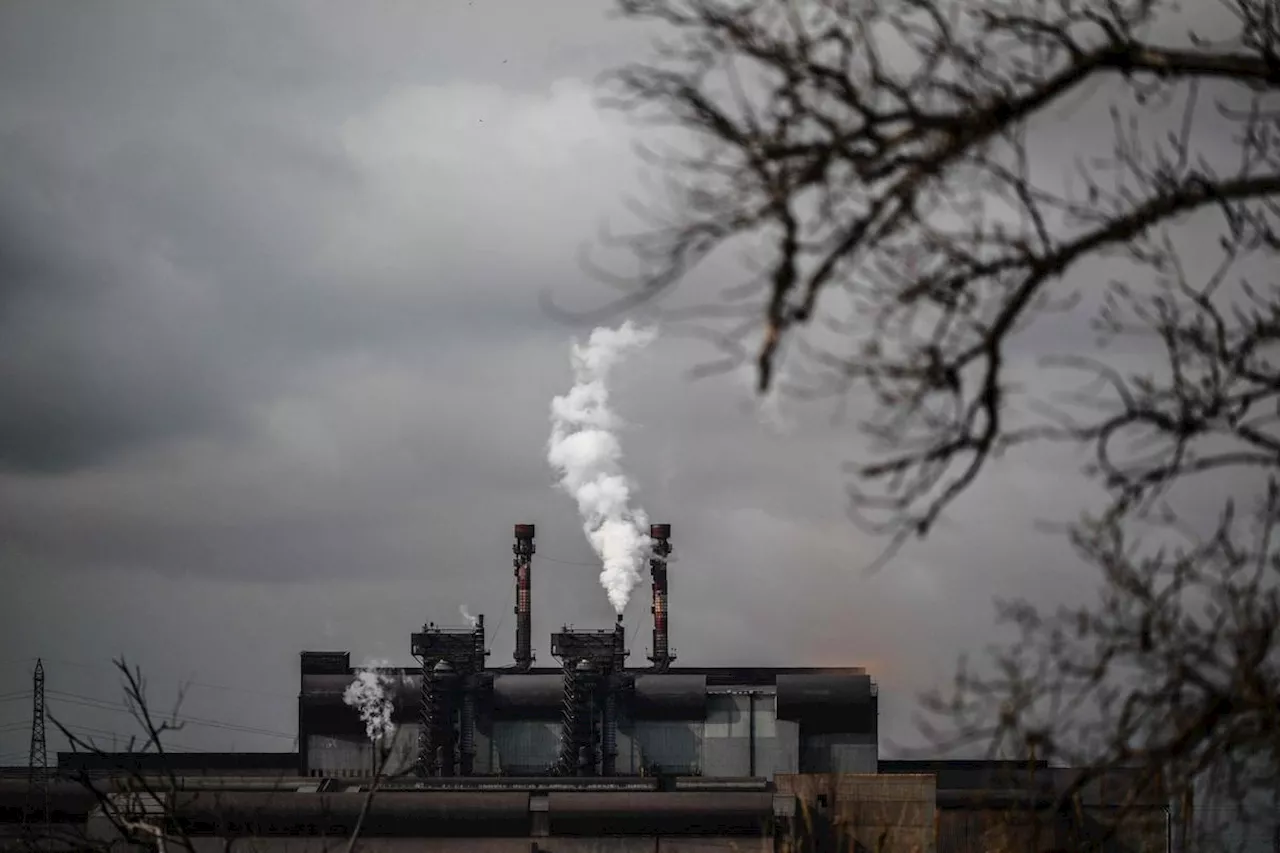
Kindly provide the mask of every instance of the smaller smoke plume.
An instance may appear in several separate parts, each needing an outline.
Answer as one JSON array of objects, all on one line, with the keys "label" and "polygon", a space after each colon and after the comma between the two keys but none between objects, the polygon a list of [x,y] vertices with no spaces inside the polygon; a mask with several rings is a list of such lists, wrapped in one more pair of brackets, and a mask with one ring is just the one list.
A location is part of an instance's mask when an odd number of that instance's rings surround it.
[{"label": "smaller smoke plume", "polygon": [[553,427],[548,446],[548,462],[561,476],[560,487],[576,500],[586,536],[602,562],[600,580],[616,612],[622,614],[634,588],[641,582],[641,571],[651,546],[647,531],[647,518],[641,509],[630,507],[633,485],[621,469],[622,448],[614,433],[619,423],[609,407],[607,380],[610,372],[627,352],[646,346],[656,338],[655,330],[637,328],[628,321],[616,329],[596,328],[585,345],[575,343],[572,350],[575,384],[566,395],[554,398],[551,405]]},{"label": "smaller smoke plume", "polygon": [[370,666],[357,671],[355,680],[345,690],[343,698],[345,704],[356,709],[365,725],[367,736],[371,742],[388,737],[394,732],[392,718],[394,687],[394,679],[388,672],[376,666]]},{"label": "smaller smoke plume", "polygon": [[473,629],[477,627],[479,621],[477,617],[471,614],[465,604],[459,605],[459,612],[461,616],[468,624]]}]

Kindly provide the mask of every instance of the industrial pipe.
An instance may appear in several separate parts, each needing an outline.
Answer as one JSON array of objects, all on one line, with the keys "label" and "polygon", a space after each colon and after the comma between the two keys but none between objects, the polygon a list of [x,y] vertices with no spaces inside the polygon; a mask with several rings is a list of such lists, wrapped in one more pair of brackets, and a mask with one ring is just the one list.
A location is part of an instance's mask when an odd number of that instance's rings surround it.
[{"label": "industrial pipe", "polygon": [[774,795],[770,792],[646,792],[642,793],[552,792],[548,794],[550,831],[556,835],[620,835],[633,833],[687,835],[748,835],[764,833],[772,822]]},{"label": "industrial pipe", "polygon": [[368,837],[450,835],[523,836],[529,831],[528,792],[379,792],[374,798],[359,792],[325,794],[252,793],[180,794],[173,798],[171,817],[186,831],[195,835],[215,834],[224,837],[268,835],[317,835],[346,834],[353,830],[363,808],[366,812],[361,833]]},{"label": "industrial pipe", "polygon": [[809,721],[813,718],[834,715],[844,718],[855,708],[867,714],[875,703],[871,676],[864,674],[822,673],[780,673],[776,679],[776,710],[778,719]]},{"label": "industrial pipe", "polygon": [[705,719],[707,700],[707,680],[705,674],[675,674],[669,673],[641,673],[636,675],[630,709],[632,716],[637,719]]},{"label": "industrial pipe", "polygon": [[493,681],[493,713],[496,718],[507,718],[526,719],[532,716],[545,717],[554,717],[562,708],[565,692],[564,677],[562,673],[536,673],[520,674],[499,672],[495,675]]},{"label": "industrial pipe", "polygon": [[[78,783],[51,779],[47,784],[49,820],[55,823],[81,822],[98,802],[93,790]],[[28,814],[30,792],[28,779],[0,779],[0,822],[8,824],[21,824],[25,816],[35,818],[35,814]],[[43,813],[36,819],[43,820]]]},{"label": "industrial pipe", "polygon": [[517,585],[517,598],[514,610],[516,617],[516,645],[514,658],[517,668],[528,670],[533,664],[531,613],[531,557],[537,551],[534,542],[535,524],[515,524],[514,529],[515,542],[513,546],[515,573]]}]

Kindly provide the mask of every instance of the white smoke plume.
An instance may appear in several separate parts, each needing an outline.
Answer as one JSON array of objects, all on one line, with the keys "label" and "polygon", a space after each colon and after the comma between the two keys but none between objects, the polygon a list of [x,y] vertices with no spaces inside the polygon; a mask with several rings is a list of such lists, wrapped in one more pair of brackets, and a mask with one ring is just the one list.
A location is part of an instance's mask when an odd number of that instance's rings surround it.
[{"label": "white smoke plume", "polygon": [[658,337],[655,330],[638,328],[627,321],[616,329],[596,328],[585,345],[575,342],[571,350],[575,384],[566,395],[554,398],[551,405],[552,431],[548,446],[548,462],[561,475],[560,486],[577,501],[585,534],[602,562],[600,580],[616,613],[622,613],[634,588],[640,583],[642,570],[651,546],[645,512],[630,506],[632,483],[621,470],[622,449],[614,431],[619,424],[609,405],[607,379],[613,367],[629,352],[646,346]]},{"label": "white smoke plume", "polygon": [[394,731],[392,720],[394,689],[394,679],[385,669],[370,665],[357,671],[355,680],[345,690],[343,698],[345,704],[356,709],[365,725],[368,738],[372,741],[390,737]]},{"label": "white smoke plume", "polygon": [[472,629],[476,628],[479,621],[477,616],[472,615],[466,605],[464,604],[459,606],[459,612],[461,616],[468,624]]}]

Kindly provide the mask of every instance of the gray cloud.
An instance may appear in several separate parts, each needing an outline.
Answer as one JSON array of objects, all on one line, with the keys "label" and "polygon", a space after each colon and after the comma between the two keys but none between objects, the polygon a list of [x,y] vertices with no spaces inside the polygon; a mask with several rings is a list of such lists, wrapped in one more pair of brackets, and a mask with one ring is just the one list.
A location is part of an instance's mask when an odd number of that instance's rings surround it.
[{"label": "gray cloud", "polygon": [[[249,7],[122,2],[107,7],[9,2],[0,13],[0,422],[0,568],[8,593],[0,605],[3,692],[23,688],[28,657],[46,655],[55,689],[115,699],[107,657],[124,652],[151,673],[156,694],[167,698],[184,677],[235,689],[194,688],[187,699],[191,714],[288,732],[298,649],[330,646],[407,663],[407,633],[425,620],[456,623],[459,603],[488,616],[497,663],[510,653],[510,524],[530,520],[540,525],[534,596],[538,649],[559,623],[607,624],[612,618],[574,512],[544,461],[549,399],[569,386],[568,329],[538,309],[541,290],[580,306],[602,295],[576,264],[576,251],[637,181],[625,125],[591,106],[590,79],[646,42],[636,28],[608,22],[591,0],[537,4],[257,3]],[[649,515],[675,524],[672,631],[683,663],[864,663],[885,685],[884,729],[904,738],[911,693],[949,669],[955,651],[986,641],[991,594],[1027,592],[1052,601],[1079,595],[1078,567],[1060,541],[1027,533],[1033,521],[1073,513],[1089,493],[1064,476],[1078,462],[1065,454],[1003,461],[931,541],[874,578],[859,572],[878,547],[844,519],[840,463],[858,449],[850,422],[831,424],[829,408],[781,404],[788,430],[770,430],[751,412],[744,383],[730,377],[687,383],[681,373],[708,351],[670,337],[622,371],[616,405],[631,423],[622,440]],[[193,728],[180,741],[201,747],[287,748],[278,738]],[[123,731],[117,714],[54,701],[55,710],[86,726]],[[641,659],[648,631],[643,600],[626,614]],[[0,734],[0,752],[22,749],[20,732]],[[709,282],[732,271],[728,261],[701,274]]]}]

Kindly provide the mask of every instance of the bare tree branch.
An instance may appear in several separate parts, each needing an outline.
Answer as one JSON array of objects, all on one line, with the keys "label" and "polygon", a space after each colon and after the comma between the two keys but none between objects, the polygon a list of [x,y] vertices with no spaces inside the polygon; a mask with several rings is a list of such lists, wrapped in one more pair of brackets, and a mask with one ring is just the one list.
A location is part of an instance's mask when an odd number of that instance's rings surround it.
[{"label": "bare tree branch", "polygon": [[[888,541],[881,563],[913,537],[925,536],[1003,452],[1057,442],[1092,450],[1084,472],[1106,491],[1105,505],[1070,531],[1079,556],[1102,572],[1103,598],[1093,606],[1049,616],[1022,601],[1001,610],[1020,638],[995,654],[992,676],[962,672],[952,696],[934,698],[931,710],[952,723],[947,744],[977,743],[1085,766],[1067,800],[1110,769],[1132,770],[1134,803],[1159,791],[1189,796],[1206,784],[1240,804],[1255,790],[1280,791],[1280,592],[1276,487],[1267,488],[1250,526],[1224,504],[1217,524],[1179,516],[1169,503],[1207,483],[1238,482],[1241,501],[1280,475],[1280,7],[1272,0],[1223,0],[1180,7],[1172,0],[759,0],[617,0],[622,16],[666,25],[652,58],[608,75],[611,105],[641,119],[659,118],[697,140],[700,150],[661,163],[677,187],[650,220],[661,225],[628,240],[637,265],[630,305],[690,284],[690,271],[717,253],[745,244],[764,252],[764,289],[750,294],[761,341],[756,353],[759,390],[773,387],[782,344],[807,365],[801,397],[856,396],[868,449],[849,469],[852,518]],[[1203,18],[1207,5],[1225,33],[1215,40],[1177,33],[1183,12]],[[1076,127],[1062,113],[1106,98],[1111,126]],[[1081,309],[1094,312],[1089,342],[1074,325],[1059,353],[1044,342]],[[1098,130],[1104,149],[1071,158],[1077,130]],[[855,306],[851,321],[832,317],[832,290]],[[741,324],[721,349],[742,356]]]}]

